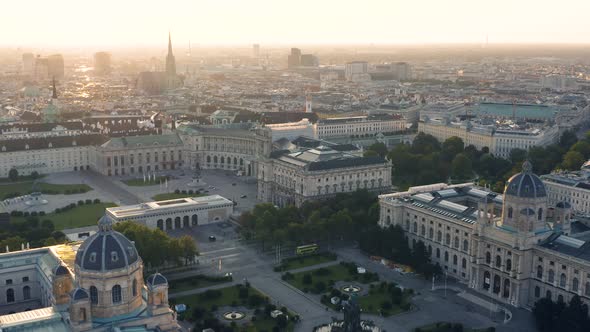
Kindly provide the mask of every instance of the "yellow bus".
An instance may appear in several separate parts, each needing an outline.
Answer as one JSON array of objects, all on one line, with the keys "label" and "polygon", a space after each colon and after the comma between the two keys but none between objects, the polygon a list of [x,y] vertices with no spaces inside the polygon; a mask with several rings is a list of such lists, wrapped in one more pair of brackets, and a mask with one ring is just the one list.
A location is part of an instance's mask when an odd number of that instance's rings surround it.
[{"label": "yellow bus", "polygon": [[312,254],[317,252],[319,247],[318,246],[317,244],[310,244],[306,245],[298,246],[296,249],[296,255],[303,255]]}]

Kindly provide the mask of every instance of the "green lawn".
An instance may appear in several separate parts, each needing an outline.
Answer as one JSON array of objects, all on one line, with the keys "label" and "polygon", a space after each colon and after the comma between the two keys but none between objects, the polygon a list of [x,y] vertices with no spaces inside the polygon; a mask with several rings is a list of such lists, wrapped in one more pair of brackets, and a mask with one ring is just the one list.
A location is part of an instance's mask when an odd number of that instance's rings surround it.
[{"label": "green lawn", "polygon": [[[40,182],[38,183],[40,191],[46,194],[74,194],[87,192],[93,189],[85,184],[52,184]],[[18,182],[6,184],[0,184],[0,199],[3,199],[28,194],[32,192],[33,181],[24,181],[22,182]]]},{"label": "green lawn", "polygon": [[[203,293],[172,299],[173,304],[183,304],[187,305],[187,311],[183,313],[181,318],[193,322],[202,322],[205,318],[212,317],[212,312],[223,306],[243,306],[252,309],[261,309],[262,313],[258,315],[255,322],[250,322],[241,328],[237,329],[233,331],[243,331],[252,332],[271,331],[276,324],[276,320],[263,314],[266,303],[266,296],[252,287],[248,287],[247,297],[240,298],[240,291],[238,286],[232,286],[212,291],[207,291]],[[293,322],[289,321],[288,327],[282,331],[292,332],[294,328]],[[198,317],[194,317],[196,309],[202,311]],[[255,305],[250,299],[254,297],[258,299]],[[225,324],[229,322],[221,321]]]},{"label": "green lawn", "polygon": [[[403,312],[409,310],[411,307],[411,298],[413,294],[413,291],[408,289],[402,291],[398,288],[398,293],[394,296],[393,290],[395,283],[387,283],[383,282],[369,285],[370,288],[368,294],[357,297],[357,300],[363,312],[370,314],[381,315],[385,317]],[[343,294],[340,290],[334,289],[332,291],[322,296],[321,301],[324,304],[335,310],[339,311],[342,307],[339,305],[333,305],[330,300],[334,296],[340,297],[342,299],[348,299],[348,296]],[[394,297],[395,297],[398,301],[393,301]]]},{"label": "green lawn", "polygon": [[143,178],[139,178],[127,180],[123,180],[122,182],[129,186],[146,186],[159,185],[160,183],[164,183],[165,181],[168,177],[166,176],[158,176],[153,180],[147,181],[147,178],[145,182],[144,182]]},{"label": "green lawn", "polygon": [[[350,263],[342,263],[309,271],[292,274],[288,272],[283,275],[283,279],[295,287],[305,292],[311,292],[316,294],[320,294],[330,289],[335,282],[340,281],[356,281],[360,283],[367,284],[371,282],[378,281],[378,275],[372,273],[358,274],[356,271],[356,266]],[[306,275],[310,275],[312,279],[305,282],[304,280]]]},{"label": "green lawn", "polygon": [[[48,219],[52,221],[56,230],[60,230],[95,225],[97,224],[99,218],[104,215],[105,208],[116,206],[114,203],[99,203],[97,204],[93,204],[78,206],[69,210],[59,213],[50,213],[39,217],[40,220]],[[27,217],[11,217],[11,220],[18,221],[24,221]]]},{"label": "green lawn", "polygon": [[[495,328],[474,329],[465,327],[461,324],[454,323],[442,322],[427,325],[414,329],[414,332],[452,332],[456,331],[471,332],[478,332],[495,331]],[[457,326],[461,325],[461,327]]]},{"label": "green lawn", "polygon": [[189,197],[195,197],[208,196],[205,194],[200,194],[192,193],[194,194],[170,193],[163,193],[155,195],[151,198],[156,201],[168,200],[184,198]]},{"label": "green lawn", "polygon": [[191,277],[169,281],[169,292],[170,294],[183,291],[206,287],[218,284],[230,282],[233,281],[231,277],[226,278],[224,277],[211,277],[203,275],[197,275]]},{"label": "green lawn", "polygon": [[336,260],[337,256],[332,253],[321,253],[305,256],[288,258],[283,260],[278,270],[283,271],[287,271],[320,264],[325,263]]}]

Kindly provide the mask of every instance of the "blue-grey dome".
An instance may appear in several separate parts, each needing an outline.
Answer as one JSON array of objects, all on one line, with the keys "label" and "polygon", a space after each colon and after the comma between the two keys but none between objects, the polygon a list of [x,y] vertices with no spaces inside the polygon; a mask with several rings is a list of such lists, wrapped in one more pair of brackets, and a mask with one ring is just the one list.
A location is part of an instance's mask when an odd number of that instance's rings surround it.
[{"label": "blue-grey dome", "polygon": [[81,288],[77,288],[73,290],[71,296],[72,300],[76,301],[81,300],[88,299],[89,297],[88,292],[85,290]]},{"label": "blue-grey dome", "polygon": [[532,172],[532,166],[529,161],[525,161],[522,167],[522,172],[513,176],[507,181],[504,194],[524,198],[539,198],[547,196],[544,184],[539,177]]},{"label": "blue-grey dome", "polygon": [[154,274],[149,276],[146,281],[147,281],[147,284],[151,286],[155,286],[159,285],[166,284],[168,283],[166,278],[161,274],[160,273],[156,273]]},{"label": "blue-grey dome", "polygon": [[56,276],[63,275],[68,275],[69,273],[68,269],[64,266],[62,265],[60,265],[56,267],[55,272],[54,272]]},{"label": "blue-grey dome", "polygon": [[118,270],[138,261],[139,257],[134,244],[122,234],[113,230],[111,225],[107,222],[110,218],[105,219],[104,216],[99,222],[99,231],[88,238],[81,244],[77,252],[75,260],[75,264],[83,270],[102,271]]}]

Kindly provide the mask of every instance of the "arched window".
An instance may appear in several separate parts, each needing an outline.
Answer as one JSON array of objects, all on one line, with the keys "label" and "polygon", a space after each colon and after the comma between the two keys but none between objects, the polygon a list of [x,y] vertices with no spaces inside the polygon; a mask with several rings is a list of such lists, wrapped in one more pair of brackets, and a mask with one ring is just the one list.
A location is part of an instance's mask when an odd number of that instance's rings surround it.
[{"label": "arched window", "polygon": [[23,299],[25,300],[29,300],[31,297],[31,288],[28,286],[24,286],[23,289]]},{"label": "arched window", "polygon": [[510,283],[509,279],[505,279],[504,281],[503,288],[503,294],[502,294],[504,298],[508,298],[510,293]]},{"label": "arched window", "polygon": [[429,256],[432,256],[432,246],[430,245],[428,245],[428,252]]},{"label": "arched window", "polygon": [[465,269],[466,269],[467,260],[464,258],[462,260],[462,268]]},{"label": "arched window", "polygon": [[387,216],[386,221],[387,225],[390,225],[391,223],[391,217],[389,216]]},{"label": "arched window", "polygon": [[548,282],[553,283],[555,280],[554,271],[551,269],[550,268],[548,275]]},{"label": "arched window", "polygon": [[559,286],[563,288],[567,287],[566,286],[566,276],[563,272],[560,276],[560,281]]},{"label": "arched window", "polygon": [[502,261],[500,256],[498,254],[495,259],[495,265],[498,269],[499,268],[501,267],[501,261]]},{"label": "arched window", "polygon": [[429,228],[429,238],[432,239],[433,237],[433,232],[434,232],[433,228]]},{"label": "arched window", "polygon": [[574,292],[578,292],[579,288],[579,280],[577,278],[573,278],[572,283],[572,291]]},{"label": "arched window", "polygon": [[500,293],[501,287],[501,280],[500,276],[496,275],[494,276],[493,287],[493,293],[498,294]]},{"label": "arched window", "polygon": [[438,248],[436,248],[436,258],[440,258],[440,249]]},{"label": "arched window", "polygon": [[511,271],[512,269],[511,263],[511,259],[507,259],[506,262],[506,269],[507,271]]},{"label": "arched window", "polygon": [[90,290],[90,299],[92,304],[98,304],[98,292],[96,287],[95,286],[91,286],[89,290]]},{"label": "arched window", "polygon": [[406,220],[406,229],[409,230],[410,228],[410,224],[409,220]]},{"label": "arched window", "polygon": [[211,158],[212,157],[208,156],[206,158],[207,163],[210,163],[211,162]]},{"label": "arched window", "polygon": [[548,290],[546,291],[546,295],[545,297],[549,299],[552,299],[552,294],[550,290]]},{"label": "arched window", "polygon": [[121,287],[120,285],[116,285],[112,287],[112,303],[114,304],[119,303],[122,301],[121,292]]},{"label": "arched window", "polygon": [[486,264],[491,264],[491,256],[490,252],[486,252]]},{"label": "arched window", "polygon": [[439,229],[439,231],[437,231],[437,241],[440,242],[442,241],[442,233]]},{"label": "arched window", "polygon": [[484,290],[488,290],[490,288],[491,276],[490,272],[486,271],[485,270],[484,275],[483,286]]},{"label": "arched window", "polygon": [[446,234],[445,237],[445,244],[450,246],[451,239],[450,234]]},{"label": "arched window", "polygon": [[468,251],[468,245],[469,247],[468,240],[465,239],[463,242],[463,251]]},{"label": "arched window", "polygon": [[457,265],[458,263],[458,259],[457,255],[453,255],[453,265]]},{"label": "arched window", "polygon": [[535,297],[538,297],[536,298],[540,297],[540,288],[539,286],[535,286],[534,293]]},{"label": "arched window", "polygon": [[460,242],[459,237],[456,236],[454,239],[454,246],[455,248],[459,248]]},{"label": "arched window", "polygon": [[449,258],[449,255],[447,251],[445,251],[444,258],[445,262],[448,262]]},{"label": "arched window", "polygon": [[586,282],[585,285],[585,294],[586,296],[590,296],[590,282]]},{"label": "arched window", "polygon": [[421,225],[421,236],[425,236],[425,226],[423,225]]},{"label": "arched window", "polygon": [[14,289],[10,288],[6,290],[6,301],[7,303],[11,303],[15,301]]},{"label": "arched window", "polygon": [[540,264],[538,267],[537,265],[537,275],[536,275],[538,279],[542,279],[543,277],[543,268]]},{"label": "arched window", "polygon": [[137,296],[137,280],[135,279],[133,279],[132,286],[132,295],[133,297]]},{"label": "arched window", "polygon": [[418,232],[418,229],[417,222],[414,222],[413,225],[413,232],[416,233]]},{"label": "arched window", "polygon": [[558,295],[557,302],[560,303],[564,303],[564,300],[563,295],[559,294],[561,295]]},{"label": "arched window", "polygon": [[537,216],[539,221],[541,221],[543,217],[543,210],[544,209],[540,208],[538,210]]},{"label": "arched window", "polygon": [[508,218],[512,218],[513,214],[513,209],[514,208],[510,207],[508,209]]}]

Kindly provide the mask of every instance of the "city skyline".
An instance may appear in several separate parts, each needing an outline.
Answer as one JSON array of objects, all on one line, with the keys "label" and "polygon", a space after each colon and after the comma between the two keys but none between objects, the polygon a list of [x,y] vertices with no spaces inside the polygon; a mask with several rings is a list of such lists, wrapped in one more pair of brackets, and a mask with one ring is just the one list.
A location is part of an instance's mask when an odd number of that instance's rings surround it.
[{"label": "city skyline", "polygon": [[120,46],[160,46],[163,34],[170,30],[180,45],[191,40],[194,45],[236,45],[256,43],[277,45],[294,44],[403,44],[492,43],[524,43],[528,44],[551,43],[590,44],[590,28],[584,22],[584,12],[590,11],[590,3],[573,0],[564,0],[558,8],[547,1],[498,1],[492,6],[461,0],[440,2],[426,1],[401,2],[397,1],[371,1],[361,4],[344,4],[330,0],[319,3],[303,0],[291,6],[266,0],[244,1],[229,0],[221,1],[192,1],[172,0],[163,5],[151,2],[128,1],[124,2],[104,1],[98,6],[82,10],[72,0],[60,0],[49,3],[34,0],[35,11],[26,10],[31,5],[17,2],[4,4],[4,13],[13,13],[0,19],[0,28],[4,31],[16,31],[3,36],[0,46],[33,47],[53,46],[57,47]]}]

